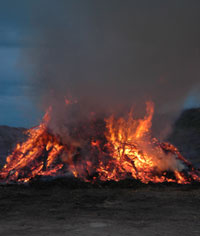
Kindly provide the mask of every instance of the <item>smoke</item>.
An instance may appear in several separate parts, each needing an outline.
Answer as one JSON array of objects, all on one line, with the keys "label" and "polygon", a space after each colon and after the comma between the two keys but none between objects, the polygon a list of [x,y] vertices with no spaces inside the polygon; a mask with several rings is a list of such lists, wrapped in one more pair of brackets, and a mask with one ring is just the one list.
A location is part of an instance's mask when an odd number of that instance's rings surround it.
[{"label": "smoke", "polygon": [[175,1],[145,0],[136,1],[132,0],[83,0],[44,0],[31,2],[33,37],[37,47],[25,53],[34,70],[32,91],[36,94],[36,101],[44,109],[53,104],[56,108],[56,116],[61,113],[64,97],[71,97],[79,101],[85,109],[85,113],[89,111],[118,111],[124,107],[135,106],[137,110],[144,109],[144,101],[151,100],[155,103],[157,121],[162,114],[167,114],[170,120],[179,113],[186,98],[192,89],[199,91],[200,61],[200,17],[199,13],[200,7],[200,1],[173,0]]}]

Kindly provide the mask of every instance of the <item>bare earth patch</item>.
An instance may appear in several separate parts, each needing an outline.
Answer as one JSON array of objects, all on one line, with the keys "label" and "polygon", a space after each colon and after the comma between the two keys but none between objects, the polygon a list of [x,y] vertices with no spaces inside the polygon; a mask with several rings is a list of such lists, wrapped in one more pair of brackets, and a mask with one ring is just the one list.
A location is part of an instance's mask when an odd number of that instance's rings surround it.
[{"label": "bare earth patch", "polygon": [[108,235],[163,235],[186,235],[200,235],[200,191],[199,186],[182,186],[172,185],[166,186],[162,185],[156,186],[148,185],[135,188],[92,187],[87,188],[78,186],[76,188],[63,185],[47,185],[24,186],[1,186],[0,197],[0,235],[65,235],[69,236],[78,235],[84,236],[93,235],[97,236]]}]

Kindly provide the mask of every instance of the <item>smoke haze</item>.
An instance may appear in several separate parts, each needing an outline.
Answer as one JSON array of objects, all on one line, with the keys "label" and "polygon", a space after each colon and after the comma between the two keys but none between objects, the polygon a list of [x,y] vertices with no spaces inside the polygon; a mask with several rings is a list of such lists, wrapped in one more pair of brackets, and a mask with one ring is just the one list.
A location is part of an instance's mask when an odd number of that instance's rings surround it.
[{"label": "smoke haze", "polygon": [[37,44],[36,49],[26,52],[26,56],[34,68],[33,81],[34,92],[37,96],[37,102],[44,110],[48,105],[56,104],[58,114],[62,107],[64,95],[78,100],[85,107],[85,111],[118,110],[125,106],[134,105],[144,109],[144,101],[152,100],[155,104],[157,118],[162,114],[172,114],[177,115],[180,111],[186,98],[192,89],[199,92],[200,58],[200,1],[173,0],[175,1],[143,0],[138,1],[130,0],[83,0],[45,0],[31,2],[32,22],[34,32],[34,39]]}]

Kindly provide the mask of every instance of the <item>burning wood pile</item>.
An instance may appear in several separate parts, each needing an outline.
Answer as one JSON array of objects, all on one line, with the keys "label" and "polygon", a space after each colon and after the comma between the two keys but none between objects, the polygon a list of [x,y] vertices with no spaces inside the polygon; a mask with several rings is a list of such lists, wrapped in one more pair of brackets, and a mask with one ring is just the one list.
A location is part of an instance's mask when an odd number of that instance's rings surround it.
[{"label": "burning wood pile", "polygon": [[[180,184],[188,184],[196,181],[200,182],[200,171],[194,168],[180,153],[177,148],[168,143],[162,143],[151,136],[151,129],[154,106],[152,102],[147,102],[146,109],[146,114],[143,119],[133,119],[133,110],[128,114],[127,119],[111,116],[103,120],[92,118],[86,123],[74,127],[70,127],[70,131],[68,135],[69,139],[64,140],[50,129],[49,124],[51,120],[51,108],[47,111],[40,125],[29,130],[28,133],[29,138],[23,143],[17,145],[12,154],[7,157],[6,163],[0,172],[0,177],[2,182],[14,182],[23,183],[28,182],[39,176],[63,176],[70,172],[75,177],[87,182],[106,181],[119,181],[129,178],[136,179],[144,183],[155,182],[153,183],[172,182]],[[74,104],[66,102],[68,107]]]}]

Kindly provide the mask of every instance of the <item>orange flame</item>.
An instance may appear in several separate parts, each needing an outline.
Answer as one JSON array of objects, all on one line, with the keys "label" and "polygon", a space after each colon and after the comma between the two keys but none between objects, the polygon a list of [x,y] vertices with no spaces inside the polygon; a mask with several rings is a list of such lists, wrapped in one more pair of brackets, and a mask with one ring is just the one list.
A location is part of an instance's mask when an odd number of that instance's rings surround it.
[{"label": "orange flame", "polygon": [[[174,146],[168,143],[161,143],[156,139],[151,137],[151,131],[152,119],[154,111],[154,104],[151,102],[147,102],[145,118],[139,120],[133,119],[133,111],[130,112],[127,119],[123,118],[116,119],[113,115],[105,120],[105,131],[101,137],[95,135],[90,137],[88,144],[86,141],[82,144],[73,142],[66,144],[62,143],[61,138],[55,135],[49,130],[49,126],[51,107],[46,113],[41,124],[37,127],[33,128],[28,131],[29,138],[23,144],[18,144],[12,154],[7,157],[7,162],[1,171],[0,176],[3,181],[10,181],[27,182],[38,176],[45,175],[49,176],[60,175],[70,172],[76,177],[84,180],[93,182],[97,180],[104,181],[112,180],[117,181],[127,178],[137,179],[144,183],[155,182],[176,182],[180,184],[187,184],[193,181],[200,181],[200,172],[194,168],[191,163],[186,160]],[[74,104],[67,101],[68,106]]]}]

